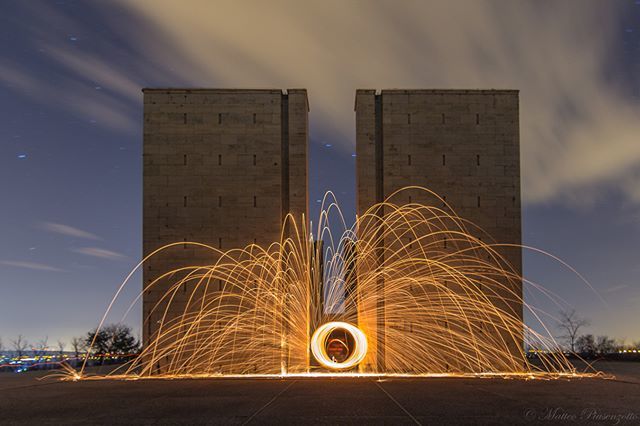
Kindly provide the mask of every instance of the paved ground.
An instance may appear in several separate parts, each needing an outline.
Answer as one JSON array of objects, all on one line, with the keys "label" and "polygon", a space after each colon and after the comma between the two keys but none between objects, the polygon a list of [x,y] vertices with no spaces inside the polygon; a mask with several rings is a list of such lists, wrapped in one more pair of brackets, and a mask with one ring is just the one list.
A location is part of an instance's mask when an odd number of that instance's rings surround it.
[{"label": "paved ground", "polygon": [[337,424],[609,424],[613,425],[640,424],[640,364],[611,363],[603,369],[619,373],[616,380],[593,379],[533,381],[494,379],[429,378],[425,379],[315,378],[297,379],[217,379],[77,382],[37,381],[34,374],[21,375],[8,373],[0,375],[0,424]]}]

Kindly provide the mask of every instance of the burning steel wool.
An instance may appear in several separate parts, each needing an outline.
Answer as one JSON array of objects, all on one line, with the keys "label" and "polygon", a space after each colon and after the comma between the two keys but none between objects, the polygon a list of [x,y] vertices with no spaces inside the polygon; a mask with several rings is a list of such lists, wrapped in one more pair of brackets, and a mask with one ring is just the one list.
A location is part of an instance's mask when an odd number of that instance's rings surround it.
[{"label": "burning steel wool", "polygon": [[[169,270],[146,287],[167,289],[151,311],[155,327],[140,355],[107,377],[136,379],[141,378],[245,376],[310,376],[332,374],[362,376],[495,376],[535,378],[578,375],[550,334],[535,330],[546,330],[537,310],[523,303],[523,286],[539,289],[519,275],[503,253],[515,247],[494,242],[481,230],[457,216],[445,202],[427,189],[413,187],[439,199],[439,207],[414,203],[396,205],[391,197],[381,204],[373,206],[348,229],[331,195],[327,194],[315,233],[289,216],[283,225],[281,239],[265,247],[254,244],[225,252],[196,242],[178,242],[160,248],[142,260],[137,269],[150,257],[186,244],[211,253],[211,264]],[[538,357],[529,359],[524,348],[524,340],[536,343]],[[540,323],[528,326],[523,323],[523,310]],[[84,368],[69,373],[72,379],[85,378]],[[329,217],[338,217],[338,224],[329,223]],[[116,298],[134,272],[121,285]]]},{"label": "burning steel wool", "polygon": [[[367,338],[361,330],[350,324],[343,322],[330,322],[322,325],[316,329],[311,339],[310,346],[312,352],[316,360],[325,367],[334,370],[343,370],[355,367],[363,360],[367,353]],[[338,329],[342,329],[349,333],[354,340],[353,348],[351,349],[347,343],[343,341],[337,340],[339,347],[344,349],[348,354],[343,360],[337,360],[334,355],[332,358],[328,353],[327,340],[331,333]]]}]

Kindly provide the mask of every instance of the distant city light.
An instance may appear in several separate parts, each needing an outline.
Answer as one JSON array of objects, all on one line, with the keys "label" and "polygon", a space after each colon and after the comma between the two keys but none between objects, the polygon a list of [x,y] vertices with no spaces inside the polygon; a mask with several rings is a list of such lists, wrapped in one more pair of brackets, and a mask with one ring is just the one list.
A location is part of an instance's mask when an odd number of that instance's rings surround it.
[{"label": "distant city light", "polygon": [[21,153],[23,154],[18,154],[17,157],[19,159],[25,159],[27,158],[27,154]]}]

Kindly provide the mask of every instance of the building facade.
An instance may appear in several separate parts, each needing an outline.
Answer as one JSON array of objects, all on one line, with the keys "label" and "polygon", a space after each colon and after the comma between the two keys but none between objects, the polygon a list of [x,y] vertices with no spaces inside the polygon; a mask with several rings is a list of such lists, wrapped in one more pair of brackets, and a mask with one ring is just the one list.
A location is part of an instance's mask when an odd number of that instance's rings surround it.
[{"label": "building facade", "polygon": [[[223,251],[241,248],[253,243],[263,246],[280,241],[283,221],[289,212],[299,221],[308,219],[307,173],[308,103],[306,90],[144,89],[143,249],[145,257],[168,244],[175,245],[152,256],[143,266],[143,344],[155,340],[159,327],[184,314],[194,294],[188,287],[176,292],[175,284],[188,272],[173,272],[169,278],[157,280],[168,272],[187,267],[213,265],[217,260],[215,252],[186,242],[200,243]],[[480,240],[489,238],[504,245],[496,248],[519,278],[522,274],[518,91],[505,90],[358,90],[356,94],[357,214],[361,217],[371,206],[389,199],[395,204],[438,205],[477,226],[467,230]],[[344,319],[357,324],[369,337],[369,355],[361,365],[361,371],[406,372],[412,367],[396,362],[401,349],[391,336],[404,338],[434,325],[464,338],[466,330],[454,320],[442,320],[442,311],[432,323],[404,318],[402,311],[387,308],[389,293],[383,277],[363,295],[359,280],[363,276],[356,242],[346,242],[345,291],[355,306]],[[510,279],[498,286],[488,283],[482,291],[499,310],[522,322],[522,281]],[[478,324],[479,334],[490,341],[503,341],[516,359],[522,350],[522,333],[513,332],[517,324],[503,335],[499,329],[485,330]],[[467,357],[467,353],[447,354],[448,348],[442,348],[437,371],[466,369],[455,360]],[[319,294],[309,294],[309,321],[314,324],[326,318],[320,288]],[[317,270],[312,270],[311,282],[323,282],[322,250],[319,251]],[[439,197],[417,189],[405,190],[392,197],[395,192],[410,185],[428,188]],[[305,368],[314,363],[307,352],[305,360],[296,360],[296,367]],[[444,239],[441,252],[452,253],[457,245]],[[303,343],[314,330],[310,328],[292,339]],[[222,281],[207,283],[208,291],[222,291]],[[445,281],[448,290],[462,294],[465,290]],[[391,248],[399,241],[381,240],[382,247]],[[414,300],[421,300],[412,287],[407,294]],[[502,364],[493,366],[489,359],[490,370],[501,370]],[[499,324],[502,318],[490,318],[488,323]],[[514,297],[496,292],[507,288]],[[384,256],[375,261],[379,267],[385,263]],[[429,307],[428,296],[422,306]]]},{"label": "building facade", "polygon": [[[437,194],[440,199],[418,190],[403,191],[390,200],[396,204],[418,203],[445,207],[444,200],[456,214],[482,228],[486,233],[472,227],[469,232],[482,239],[489,235],[497,242],[514,246],[501,246],[498,251],[512,266],[518,276],[522,273],[521,250],[521,223],[518,90],[357,90],[356,96],[357,212],[360,217],[373,205],[382,202],[399,189],[409,186],[425,187]],[[385,309],[384,281],[379,284],[375,318],[360,318],[361,328],[366,328],[370,343],[369,357],[365,361],[366,369],[386,371],[392,363],[393,342],[384,341],[391,327],[428,327],[428,324],[399,325],[391,312]],[[496,297],[489,295],[497,306],[522,319],[522,301],[511,297]],[[514,340],[507,338],[510,352],[517,356],[521,352],[521,335]],[[506,283],[517,294],[522,295],[522,281]],[[448,249],[444,240],[443,250]]]},{"label": "building facade", "polygon": [[[283,221],[289,212],[298,220],[308,217],[307,180],[308,107],[306,90],[158,89],[144,89],[143,248],[145,257],[166,244],[181,242],[197,242],[223,250],[242,248],[252,243],[265,246],[280,240]],[[156,331],[162,315],[170,317],[182,315],[191,291],[174,292],[169,312],[163,312],[164,300],[171,284],[178,281],[180,273],[174,274],[170,280],[159,281],[150,288],[150,284],[168,271],[195,265],[213,265],[217,259],[212,251],[188,244],[179,244],[152,257],[144,265],[143,317],[144,321],[143,340],[146,345]]]}]

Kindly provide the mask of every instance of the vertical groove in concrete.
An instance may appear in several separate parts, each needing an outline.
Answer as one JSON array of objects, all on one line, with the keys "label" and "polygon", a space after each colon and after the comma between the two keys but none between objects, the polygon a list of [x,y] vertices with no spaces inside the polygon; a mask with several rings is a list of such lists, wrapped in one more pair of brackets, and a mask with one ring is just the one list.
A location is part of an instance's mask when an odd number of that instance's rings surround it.
[{"label": "vertical groove in concrete", "polygon": [[376,203],[380,203],[384,201],[384,167],[383,160],[384,156],[383,145],[383,121],[382,117],[383,113],[382,98],[382,94],[375,95],[375,166],[376,174],[375,178],[376,186]]},{"label": "vertical groove in concrete", "polygon": [[[289,235],[289,226],[283,222],[289,212],[289,182],[290,184],[289,175],[289,96],[284,92],[281,96],[281,190],[281,223],[283,223],[285,237]],[[289,300],[288,296],[290,292],[290,288],[285,288],[283,296],[284,298],[284,310],[282,320],[283,335],[285,340],[285,347],[282,354],[281,364],[285,371],[289,371],[289,323],[287,319],[289,315]]]},{"label": "vertical groove in concrete", "polygon": [[282,180],[281,188],[282,198],[282,222],[289,212],[289,101],[288,94],[283,93],[281,99],[281,162],[282,170],[281,174]]},{"label": "vertical groove in concrete", "polygon": [[[376,197],[376,203],[382,203],[385,197],[384,192],[384,156],[383,133],[383,101],[382,94],[377,94],[375,97],[375,172]],[[384,278],[380,274],[377,284],[377,308],[376,314],[378,342],[376,346],[377,350],[377,368],[379,372],[385,371],[385,303]],[[378,238],[378,263],[381,267],[384,263],[384,238]],[[384,217],[384,208],[381,208],[377,213],[380,217]],[[379,229],[380,234],[383,229]]]}]

